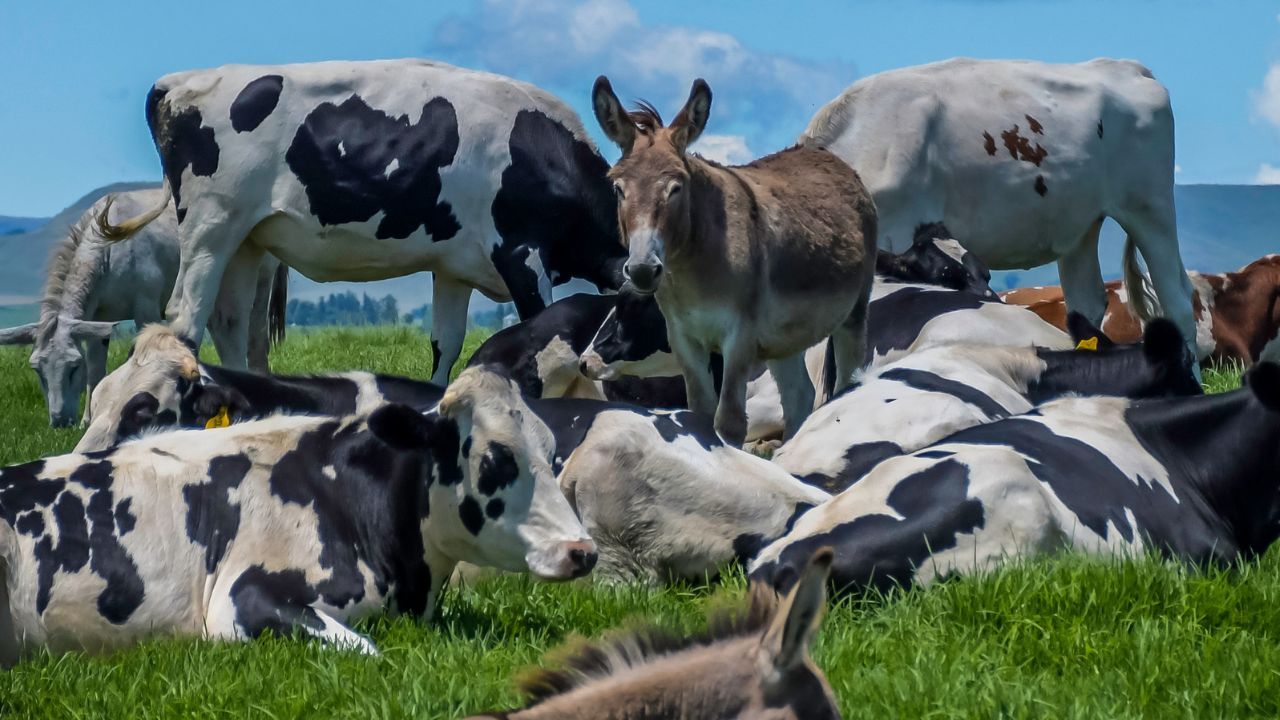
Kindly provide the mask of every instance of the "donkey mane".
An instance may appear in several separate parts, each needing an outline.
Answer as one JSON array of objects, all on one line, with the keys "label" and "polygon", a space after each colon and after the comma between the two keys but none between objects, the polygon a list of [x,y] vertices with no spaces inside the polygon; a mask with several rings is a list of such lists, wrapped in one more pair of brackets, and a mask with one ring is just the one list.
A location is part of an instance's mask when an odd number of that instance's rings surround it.
[{"label": "donkey mane", "polygon": [[[92,285],[92,274],[72,273],[77,269],[76,258],[78,249],[85,241],[85,234],[91,215],[87,214],[69,226],[65,236],[56,244],[51,252],[40,304],[40,314],[37,327],[36,340],[37,345],[48,343],[55,329],[57,319],[66,307],[83,306],[84,299]],[[74,287],[67,284],[72,280],[76,281]]]},{"label": "donkey mane", "polygon": [[610,636],[594,642],[580,641],[554,653],[558,668],[538,668],[521,678],[518,689],[528,698],[527,709],[552,698],[628,669],[638,667],[669,655],[730,640],[740,639],[761,632],[768,627],[777,610],[779,599],[772,589],[763,584],[752,584],[747,607],[713,613],[705,630],[689,635],[680,635],[654,625],[645,625]]},{"label": "donkey mane", "polygon": [[664,122],[658,110],[650,103],[642,99],[636,101],[632,110],[627,113],[628,118],[643,135],[664,127]]}]

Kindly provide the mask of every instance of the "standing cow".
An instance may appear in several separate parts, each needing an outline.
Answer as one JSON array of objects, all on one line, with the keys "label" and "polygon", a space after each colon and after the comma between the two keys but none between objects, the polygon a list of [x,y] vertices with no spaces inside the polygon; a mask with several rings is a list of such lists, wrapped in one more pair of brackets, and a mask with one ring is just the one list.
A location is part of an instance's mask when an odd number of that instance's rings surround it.
[{"label": "standing cow", "polygon": [[[1116,220],[1146,260],[1161,305],[1194,351],[1195,325],[1191,310],[1191,290],[1178,249],[1173,190],[1174,126],[1168,93],[1147,68],[1133,61],[1099,59],[1076,65],[955,59],[873,75],[858,81],[819,111],[798,139],[800,145],[827,148],[855,167],[874,197],[879,216],[879,242],[883,248],[904,248],[918,223],[943,221],[961,243],[996,269],[1028,268],[1056,261],[1070,307],[1101,327],[1106,303],[1096,246],[1104,218]],[[1138,276],[1135,254],[1126,251],[1126,277]]]},{"label": "standing cow", "polygon": [[[523,319],[540,311],[550,300],[552,286],[578,276],[610,289],[619,285],[622,249],[617,241],[616,212],[605,176],[608,168],[571,108],[538,88],[503,77],[420,59],[269,66],[234,66],[172,74],[159,79],[147,98],[146,115],[177,214],[182,249],[181,272],[166,314],[178,334],[198,344],[219,286],[244,289],[245,302],[251,298],[252,262],[266,250],[311,279],[365,281],[433,270],[433,382],[444,384],[461,350],[471,289],[499,301],[512,300]],[[107,228],[112,237],[124,238],[163,211],[164,202],[149,212]],[[244,366],[242,345],[221,358],[232,367]]]},{"label": "standing cow", "polygon": [[[668,128],[652,106],[626,112],[603,75],[593,88],[593,109],[604,132],[624,153],[609,174],[617,196],[620,231],[629,253],[624,273],[637,292],[654,293],[669,324],[669,341],[681,365],[691,410],[715,417],[715,427],[728,443],[741,444],[747,432],[746,389],[752,364],[765,359],[781,390],[787,431],[794,432],[813,408],[815,392],[804,363],[804,350],[830,334],[833,340],[837,373],[835,388],[843,388],[866,361],[867,311],[875,267],[876,210],[856,173],[829,151],[796,146],[739,167],[727,167],[685,152],[704,130],[711,108],[711,90],[704,80],[695,80],[688,100]],[[724,358],[723,384],[718,399],[708,362],[717,350]]]}]

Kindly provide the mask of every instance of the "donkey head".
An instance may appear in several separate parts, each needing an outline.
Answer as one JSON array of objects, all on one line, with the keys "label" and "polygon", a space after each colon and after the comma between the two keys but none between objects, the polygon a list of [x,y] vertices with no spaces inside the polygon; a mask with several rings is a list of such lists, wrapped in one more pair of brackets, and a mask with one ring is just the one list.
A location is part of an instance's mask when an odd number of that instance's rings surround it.
[{"label": "donkey head", "polygon": [[606,77],[600,75],[593,88],[593,110],[606,135],[621,148],[623,155],[609,173],[617,197],[620,234],[629,251],[623,274],[638,292],[652,294],[658,287],[668,252],[679,252],[675,244],[689,236],[692,219],[692,206],[689,197],[690,172],[685,154],[688,147],[701,135],[709,117],[712,95],[708,84],[700,78],[694,81],[689,98],[670,126],[664,127],[660,115],[653,107],[643,103],[633,111],[625,111]]},{"label": "donkey head", "polygon": [[30,368],[36,373],[46,400],[51,425],[55,427],[69,426],[77,419],[80,397],[87,387],[88,368],[80,343],[87,342],[108,343],[116,323],[56,317],[50,322],[36,323],[0,330],[0,344],[30,344],[34,346],[29,359]]}]

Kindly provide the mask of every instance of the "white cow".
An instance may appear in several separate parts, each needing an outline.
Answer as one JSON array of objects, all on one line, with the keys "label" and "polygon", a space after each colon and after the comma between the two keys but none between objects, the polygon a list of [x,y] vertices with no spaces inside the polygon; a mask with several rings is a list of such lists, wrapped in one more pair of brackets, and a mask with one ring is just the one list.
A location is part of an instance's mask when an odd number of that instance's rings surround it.
[{"label": "white cow", "polygon": [[[578,276],[607,289],[618,286],[623,249],[618,241],[615,202],[605,176],[608,168],[571,108],[539,88],[499,76],[417,59],[271,66],[233,66],[171,74],[156,81],[145,109],[177,213],[182,251],[180,275],[166,313],[177,333],[198,343],[219,287],[243,287],[249,301],[253,262],[265,250],[312,279],[364,281],[433,270],[433,381],[444,385],[461,348],[472,288],[497,301],[513,300],[522,318],[532,316],[550,302],[552,286]],[[163,205],[108,229],[113,237],[124,237],[162,211]],[[244,366],[243,348],[221,359],[233,367]]]},{"label": "white cow", "polygon": [[[1113,217],[1146,260],[1160,304],[1195,352],[1191,292],[1178,248],[1173,194],[1174,148],[1173,118],[1168,93],[1147,68],[1133,61],[1099,59],[1076,65],[955,59],[873,75],[853,84],[816,114],[797,142],[827,148],[849,162],[863,178],[878,207],[880,247],[901,249],[911,242],[913,229],[922,222],[943,221],[965,247],[996,269],[1029,268],[1056,260],[1068,304],[1096,325],[1100,325],[1107,305],[1096,248],[1103,219]],[[1136,258],[1127,250],[1126,277],[1137,278]],[[1149,298],[1134,298],[1136,311],[1150,316]]]}]

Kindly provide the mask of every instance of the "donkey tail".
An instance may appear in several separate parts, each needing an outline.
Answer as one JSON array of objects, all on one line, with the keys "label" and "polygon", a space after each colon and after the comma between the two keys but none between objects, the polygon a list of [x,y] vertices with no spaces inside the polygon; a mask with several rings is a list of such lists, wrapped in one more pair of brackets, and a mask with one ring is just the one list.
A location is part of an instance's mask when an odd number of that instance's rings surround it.
[{"label": "donkey tail", "polygon": [[1122,261],[1124,286],[1126,290],[1128,309],[1143,325],[1161,315],[1162,311],[1151,287],[1149,278],[1144,274],[1138,264],[1136,247],[1131,236],[1128,236],[1124,244]]},{"label": "donkey tail", "polygon": [[284,341],[286,333],[286,311],[288,300],[288,280],[289,268],[284,262],[279,262],[275,271],[271,289],[268,319],[269,337],[272,346],[278,345]]},{"label": "donkey tail", "polygon": [[110,210],[115,200],[115,194],[108,195],[102,208],[96,217],[97,230],[101,237],[110,242],[117,242],[127,239],[161,215],[172,200],[172,190],[167,179],[162,184],[163,192],[162,200],[155,206],[134,217],[124,220],[117,224],[111,223],[108,219]]}]

